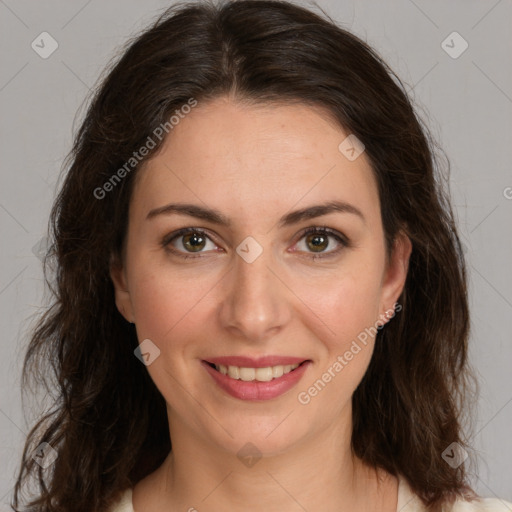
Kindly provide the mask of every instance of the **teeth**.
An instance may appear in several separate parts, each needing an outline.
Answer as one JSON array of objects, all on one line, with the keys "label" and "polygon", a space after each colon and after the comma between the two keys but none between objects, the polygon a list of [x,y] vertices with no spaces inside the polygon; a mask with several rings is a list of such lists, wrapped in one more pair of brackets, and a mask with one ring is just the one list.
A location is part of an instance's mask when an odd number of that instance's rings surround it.
[{"label": "teeth", "polygon": [[255,378],[257,381],[266,382],[271,381],[273,378],[273,374],[272,367],[266,367],[262,368],[257,368],[255,372]]},{"label": "teeth", "polygon": [[228,374],[231,378],[235,379],[239,379],[240,377],[239,367],[230,366],[229,368],[223,365],[221,365],[221,373]]},{"label": "teeth", "polygon": [[253,368],[219,365],[215,365],[215,368],[224,375],[228,375],[231,379],[246,381],[254,381],[267,382],[286,374],[298,367],[298,363],[293,365],[279,365],[271,367],[257,368]]},{"label": "teeth", "polygon": [[246,368],[242,367],[239,372],[239,376],[240,380],[247,381],[251,381],[255,380],[256,372],[257,371],[253,368]]},{"label": "teeth", "polygon": [[272,372],[273,378],[277,378],[281,377],[284,373],[284,367],[282,366],[276,366],[272,368]]}]

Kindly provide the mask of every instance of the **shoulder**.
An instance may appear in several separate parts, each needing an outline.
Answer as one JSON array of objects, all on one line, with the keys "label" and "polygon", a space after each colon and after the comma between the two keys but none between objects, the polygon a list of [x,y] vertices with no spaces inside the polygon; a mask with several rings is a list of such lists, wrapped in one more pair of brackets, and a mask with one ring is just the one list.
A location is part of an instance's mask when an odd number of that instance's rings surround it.
[{"label": "shoulder", "polygon": [[[508,501],[495,498],[481,498],[471,501],[465,501],[459,497],[450,508],[443,510],[443,512],[512,512],[512,503]],[[397,511],[404,512],[425,512],[426,510],[420,499],[412,492],[406,481],[403,477],[399,477],[399,483]],[[113,506],[109,512],[134,512],[132,501],[132,489],[128,488],[124,493],[119,501]]]},{"label": "shoulder", "polygon": [[[512,503],[496,498],[479,498],[471,501],[467,501],[459,497],[452,505],[443,509],[443,512],[512,512]],[[397,511],[404,512],[425,512],[427,510],[417,495],[413,493],[405,479],[401,476],[398,477],[399,482]]]},{"label": "shoulder", "polygon": [[121,498],[108,512],[134,512],[132,501],[132,488],[128,488],[124,493]]},{"label": "shoulder", "polygon": [[447,512],[512,512],[512,503],[507,501],[495,498],[481,498],[471,501],[465,501],[461,499],[457,500]]}]

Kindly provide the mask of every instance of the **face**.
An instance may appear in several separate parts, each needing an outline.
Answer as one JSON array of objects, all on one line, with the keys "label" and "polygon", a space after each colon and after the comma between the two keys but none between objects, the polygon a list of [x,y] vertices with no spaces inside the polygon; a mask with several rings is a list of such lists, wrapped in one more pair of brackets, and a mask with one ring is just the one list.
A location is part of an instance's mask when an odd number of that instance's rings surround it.
[{"label": "face", "polygon": [[408,237],[400,237],[387,261],[377,186],[365,153],[350,161],[338,147],[348,135],[320,110],[305,106],[245,106],[223,97],[198,106],[174,127],[160,152],[139,171],[130,206],[125,260],[110,272],[116,289],[116,305],[126,319],[135,323],[140,344],[145,339],[149,374],[167,402],[171,434],[181,428],[205,442],[235,453],[249,440],[263,453],[279,453],[333,430],[349,429],[351,414],[351,397],[367,368],[373,351],[376,326],[390,318],[405,281],[411,247]]}]

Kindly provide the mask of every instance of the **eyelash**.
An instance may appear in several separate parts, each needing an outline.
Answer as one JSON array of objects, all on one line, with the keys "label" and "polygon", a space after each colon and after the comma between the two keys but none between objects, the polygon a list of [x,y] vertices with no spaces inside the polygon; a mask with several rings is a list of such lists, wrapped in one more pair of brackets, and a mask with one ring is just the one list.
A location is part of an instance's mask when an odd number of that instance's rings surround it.
[{"label": "eyelash", "polygon": [[[341,245],[336,249],[326,253],[308,253],[307,257],[313,260],[324,259],[336,256],[344,249],[350,247],[351,245],[348,239],[341,234],[325,226],[315,226],[307,228],[301,232],[298,241],[310,234],[320,234],[327,235],[335,239]],[[180,237],[192,233],[196,233],[206,237],[215,243],[207,233],[207,232],[200,228],[183,228],[164,237],[161,243],[162,247],[167,251],[184,259],[197,258],[202,257],[200,252],[196,255],[169,248],[171,242]]]}]

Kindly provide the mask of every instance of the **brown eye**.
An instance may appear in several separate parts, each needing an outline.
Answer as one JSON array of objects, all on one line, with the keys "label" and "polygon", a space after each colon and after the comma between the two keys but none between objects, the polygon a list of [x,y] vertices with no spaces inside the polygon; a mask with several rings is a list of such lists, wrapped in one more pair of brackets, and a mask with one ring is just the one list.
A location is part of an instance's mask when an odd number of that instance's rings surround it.
[{"label": "brown eye", "polygon": [[304,231],[297,245],[300,252],[305,252],[306,255],[314,259],[327,258],[336,255],[345,248],[350,246],[348,239],[340,233],[325,227],[311,227]]},{"label": "brown eye", "polygon": [[189,249],[193,252],[197,252],[204,248],[206,237],[202,234],[197,232],[193,232],[182,236],[182,243],[184,247],[188,250]]},{"label": "brown eye", "polygon": [[172,253],[185,258],[190,257],[197,257],[192,254],[196,253],[199,258],[203,252],[215,251],[217,247],[216,245],[207,234],[200,229],[196,228],[184,228],[165,237],[161,242],[163,248]]},{"label": "brown eye", "polygon": [[307,236],[306,239],[306,243],[310,249],[314,252],[321,252],[325,250],[329,245],[329,237],[322,234],[318,234],[314,233]]}]

